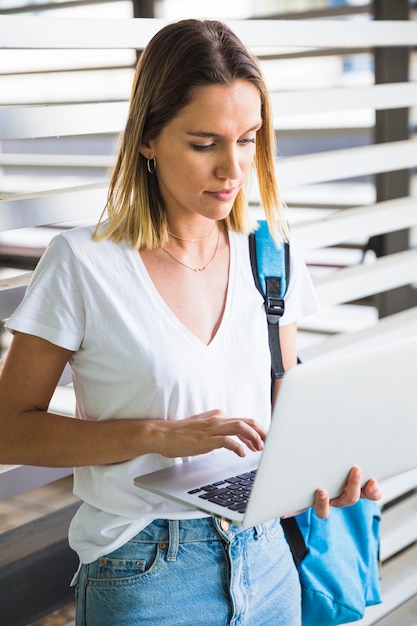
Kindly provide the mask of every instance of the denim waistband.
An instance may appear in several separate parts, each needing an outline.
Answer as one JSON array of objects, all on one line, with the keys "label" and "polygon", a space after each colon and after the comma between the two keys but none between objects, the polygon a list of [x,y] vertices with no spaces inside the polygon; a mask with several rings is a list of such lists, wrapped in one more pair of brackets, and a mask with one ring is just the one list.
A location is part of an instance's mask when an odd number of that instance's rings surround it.
[{"label": "denim waistband", "polygon": [[247,529],[243,527],[232,524],[228,524],[211,517],[206,518],[178,520],[156,519],[130,540],[131,542],[146,543],[166,543],[168,547],[167,560],[175,560],[178,546],[181,543],[200,541],[224,541],[228,543],[232,542],[235,536],[246,532],[256,538],[262,534],[262,525]]}]

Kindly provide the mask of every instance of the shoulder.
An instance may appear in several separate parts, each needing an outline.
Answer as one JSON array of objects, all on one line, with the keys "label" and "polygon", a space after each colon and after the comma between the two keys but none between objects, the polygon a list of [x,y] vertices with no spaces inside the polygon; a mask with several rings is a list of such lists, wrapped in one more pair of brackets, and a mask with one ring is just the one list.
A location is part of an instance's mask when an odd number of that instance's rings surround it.
[{"label": "shoulder", "polygon": [[53,237],[50,241],[46,251],[46,256],[49,257],[57,256],[59,257],[63,256],[67,257],[73,254],[77,256],[77,250],[89,249],[94,243],[92,238],[93,228],[87,227],[76,227],[61,232]]},{"label": "shoulder", "polygon": [[62,232],[53,239],[51,243],[55,246],[64,248],[67,247],[75,250],[79,248],[87,246],[88,248],[93,247],[94,242],[93,237],[94,227],[75,227]]},{"label": "shoulder", "polygon": [[106,261],[118,255],[124,254],[126,251],[127,244],[123,243],[116,243],[109,239],[97,241],[93,238],[95,227],[76,227],[62,232],[54,237],[50,243],[49,248],[51,248],[53,254],[72,256],[81,264],[87,264],[92,261],[98,262],[102,259]]}]

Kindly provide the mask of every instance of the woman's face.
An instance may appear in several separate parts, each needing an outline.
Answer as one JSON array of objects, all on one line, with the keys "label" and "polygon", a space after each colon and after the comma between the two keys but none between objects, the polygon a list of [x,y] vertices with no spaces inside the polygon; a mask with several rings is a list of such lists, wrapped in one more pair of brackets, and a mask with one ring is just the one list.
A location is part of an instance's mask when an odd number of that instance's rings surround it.
[{"label": "woman's face", "polygon": [[141,152],[147,158],[156,157],[156,173],[160,191],[165,202],[169,224],[176,220],[223,219],[230,213],[236,196],[248,175],[254,159],[256,134],[262,123],[261,112],[261,98],[258,90],[250,81],[236,80],[230,85],[216,85],[194,88],[191,100],[163,129],[157,137],[142,146]]}]

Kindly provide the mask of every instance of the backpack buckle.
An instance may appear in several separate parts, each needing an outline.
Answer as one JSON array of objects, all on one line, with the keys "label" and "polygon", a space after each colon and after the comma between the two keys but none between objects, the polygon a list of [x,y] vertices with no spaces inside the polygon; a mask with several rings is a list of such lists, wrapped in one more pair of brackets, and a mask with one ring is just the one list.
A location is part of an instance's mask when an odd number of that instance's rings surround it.
[{"label": "backpack buckle", "polygon": [[279,318],[283,315],[285,308],[285,303],[283,298],[271,296],[267,296],[265,302],[266,313],[268,318],[268,322],[271,323],[278,324]]}]

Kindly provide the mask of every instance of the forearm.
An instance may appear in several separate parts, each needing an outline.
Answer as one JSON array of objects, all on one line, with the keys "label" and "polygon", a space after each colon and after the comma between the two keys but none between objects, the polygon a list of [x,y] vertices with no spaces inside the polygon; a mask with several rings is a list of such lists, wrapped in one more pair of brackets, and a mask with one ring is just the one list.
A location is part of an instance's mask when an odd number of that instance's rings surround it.
[{"label": "forearm", "polygon": [[214,409],[185,419],[177,420],[151,419],[116,419],[101,421],[86,421],[55,415],[39,410],[25,411],[14,415],[10,412],[0,417],[0,463],[66,467],[107,464],[121,462],[149,453],[157,453],[169,458],[203,454],[222,447],[228,448],[240,456],[244,456],[247,448],[253,451],[261,450],[267,433],[265,429],[253,419],[230,417],[220,410]]},{"label": "forearm", "polygon": [[52,467],[67,467],[106,464],[122,462],[138,456],[152,452],[158,452],[159,443],[163,436],[164,420],[118,419],[102,421],[86,421],[33,410],[15,416],[7,426],[7,420],[3,420],[0,435],[0,464],[19,464]]}]

